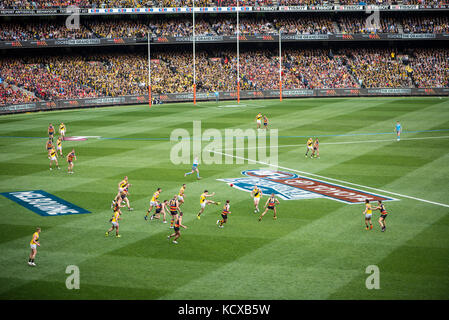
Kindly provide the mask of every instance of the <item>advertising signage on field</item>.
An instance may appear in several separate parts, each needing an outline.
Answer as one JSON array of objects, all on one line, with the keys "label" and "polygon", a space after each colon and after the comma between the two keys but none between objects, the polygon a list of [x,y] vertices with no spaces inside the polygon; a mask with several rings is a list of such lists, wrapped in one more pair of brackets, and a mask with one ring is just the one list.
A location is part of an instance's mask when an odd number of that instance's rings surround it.
[{"label": "advertising signage on field", "polygon": [[[284,89],[281,95],[286,98],[329,97],[368,96],[449,96],[449,88],[371,88],[367,89],[361,88],[330,88],[328,89]],[[41,101],[33,103],[0,106],[0,114],[5,114],[36,111],[45,111],[72,108],[95,107],[134,104],[141,104],[148,103],[148,95],[143,95],[112,97],[107,97],[76,99],[47,101]],[[193,101],[193,92],[187,92],[185,93],[153,93],[151,97],[160,99],[163,103],[182,102]],[[240,91],[240,99],[258,99],[279,98],[279,90],[250,90],[248,91]],[[199,101],[215,101],[215,97],[214,92],[198,92],[195,97]],[[237,92],[233,91],[219,92],[219,100],[237,100]]]}]

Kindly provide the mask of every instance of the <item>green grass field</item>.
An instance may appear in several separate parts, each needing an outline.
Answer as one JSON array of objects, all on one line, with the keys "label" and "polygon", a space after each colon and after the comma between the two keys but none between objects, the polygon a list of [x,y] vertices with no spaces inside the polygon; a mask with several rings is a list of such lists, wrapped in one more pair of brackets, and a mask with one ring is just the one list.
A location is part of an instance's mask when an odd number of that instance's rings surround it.
[{"label": "green grass field", "polygon": [[[0,299],[449,299],[449,293],[449,180],[449,99],[436,97],[400,98],[355,98],[242,101],[239,107],[226,107],[237,102],[169,104],[149,108],[144,105],[0,116],[1,172],[0,192],[43,190],[92,212],[88,214],[43,217],[0,195]],[[192,165],[173,165],[170,160],[170,151],[174,143],[168,140],[173,129],[182,128],[192,132],[192,120],[202,120],[202,129],[255,128],[254,119],[258,111],[268,115],[271,128],[279,129],[279,164],[283,167],[396,193],[400,196],[359,187],[363,190],[394,197],[400,201],[385,202],[389,213],[386,232],[381,232],[377,221],[379,213],[374,214],[374,230],[364,230],[363,204],[347,204],[329,199],[281,200],[276,221],[269,214],[259,223],[249,194],[216,179],[242,177],[241,171],[266,167],[259,163],[200,165],[201,181],[194,175],[183,177]],[[143,221],[151,196],[158,186],[162,188],[161,200],[170,199],[183,183],[187,184],[183,223],[188,226],[177,245],[166,241],[171,229],[160,221]],[[83,141],[64,141],[64,155],[74,146],[78,154],[73,175],[67,174],[67,163],[60,158],[61,170],[49,171],[45,146],[48,122],[67,124],[67,136],[101,136]],[[117,191],[117,184],[125,175],[129,176],[132,211],[124,210],[120,224],[121,238],[105,237],[111,215],[110,203]],[[199,196],[204,189],[215,192],[217,201],[231,200],[231,215],[224,229],[217,228],[216,221],[220,216],[221,206],[208,206],[200,221],[195,217],[199,209]],[[35,268],[27,265],[31,236],[38,225],[42,228]],[[80,270],[80,290],[68,290],[65,286],[67,265],[77,265]],[[307,136],[320,136],[320,159],[304,158],[305,144]],[[368,265],[378,265],[380,272],[380,289],[368,290],[365,285]],[[396,119],[403,124],[402,140],[398,143],[393,132]],[[426,202],[409,197],[435,202]]]}]

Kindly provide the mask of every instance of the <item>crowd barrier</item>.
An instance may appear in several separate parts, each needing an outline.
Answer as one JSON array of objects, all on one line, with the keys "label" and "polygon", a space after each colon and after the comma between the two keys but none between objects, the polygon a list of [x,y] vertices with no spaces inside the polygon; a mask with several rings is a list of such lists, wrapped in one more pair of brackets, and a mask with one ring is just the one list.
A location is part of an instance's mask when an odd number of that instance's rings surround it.
[{"label": "crowd barrier", "polygon": [[[349,97],[372,96],[449,96],[449,88],[372,88],[368,89],[354,88],[346,89],[287,89],[282,91],[282,98],[333,97]],[[134,96],[105,97],[47,101],[0,106],[0,114],[4,114],[54,110],[63,109],[92,107],[139,104],[148,104],[148,95],[138,95]],[[151,98],[159,100],[163,103],[184,102],[193,101],[193,93],[177,93],[157,94],[153,93]],[[240,99],[274,99],[279,98],[279,90],[250,90],[250,91],[240,91]],[[208,93],[198,92],[196,95],[196,101],[208,101],[237,100],[237,92],[219,92],[218,100],[213,92]]]}]

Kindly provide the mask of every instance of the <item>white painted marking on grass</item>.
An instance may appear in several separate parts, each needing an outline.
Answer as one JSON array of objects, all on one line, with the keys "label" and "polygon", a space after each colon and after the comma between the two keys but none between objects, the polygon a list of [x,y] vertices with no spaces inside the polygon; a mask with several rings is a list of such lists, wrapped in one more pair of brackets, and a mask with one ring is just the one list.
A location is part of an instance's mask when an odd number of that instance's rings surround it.
[{"label": "white painted marking on grass", "polygon": [[[396,138],[391,138],[393,139],[375,140],[353,141],[331,142],[327,142],[321,143],[320,141],[320,145],[329,145],[350,144],[369,143],[386,142],[390,142],[397,141]],[[401,138],[401,142],[403,140],[417,140],[436,139],[440,139],[449,138],[449,136],[435,136],[433,137],[428,137],[406,138]],[[279,145],[278,148],[283,147],[300,147],[306,145],[304,144],[297,144],[295,145]],[[258,149],[258,147],[247,148],[243,147],[245,148],[228,148],[223,150],[231,150],[250,149]]]},{"label": "white painted marking on grass", "polygon": [[[423,199],[411,196],[401,194],[385,190],[367,186],[362,185],[353,183],[346,181],[332,178],[319,175],[298,170],[281,166],[280,165],[274,166],[268,163],[262,161],[254,160],[238,156],[235,156],[231,154],[228,154],[213,150],[206,150],[210,152],[214,152],[223,155],[248,161],[253,161],[260,164],[272,167],[275,167],[296,172],[307,176],[307,175],[323,179],[323,182],[329,182],[325,180],[334,181],[343,184],[355,186],[361,188],[369,189],[374,190],[381,193],[386,193],[394,195],[400,197],[407,198],[415,200],[440,206],[449,208],[449,205],[441,203]],[[368,191],[362,190],[362,191],[370,193]]]},{"label": "white painted marking on grass", "polygon": [[244,104],[241,105],[239,104],[236,105],[234,104],[230,105],[220,105],[216,107],[221,108],[232,108],[245,107],[248,105]]},{"label": "white painted marking on grass", "polygon": [[103,137],[99,136],[75,136],[72,138],[95,138],[99,139]]}]

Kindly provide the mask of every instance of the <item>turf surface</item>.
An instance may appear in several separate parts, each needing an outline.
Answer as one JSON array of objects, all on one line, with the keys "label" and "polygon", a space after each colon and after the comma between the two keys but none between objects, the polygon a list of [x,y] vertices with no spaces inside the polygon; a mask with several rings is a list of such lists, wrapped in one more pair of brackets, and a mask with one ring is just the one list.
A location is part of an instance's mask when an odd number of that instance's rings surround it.
[{"label": "turf surface", "polygon": [[[374,230],[366,231],[363,226],[363,205],[351,205],[328,199],[281,201],[276,222],[268,214],[260,224],[253,212],[250,195],[215,179],[242,177],[241,170],[265,168],[262,164],[245,164],[200,165],[201,181],[193,175],[183,178],[192,165],[173,165],[170,160],[170,133],[181,127],[192,133],[192,120],[202,120],[202,129],[255,128],[254,118],[258,111],[268,115],[271,127],[279,130],[279,164],[284,167],[449,205],[449,102],[448,98],[369,98],[242,101],[238,108],[235,102],[160,105],[149,110],[145,105],[0,116],[1,174],[0,192],[6,192],[41,189],[92,212],[88,214],[48,217],[42,217],[4,197],[0,197],[1,220],[0,245],[0,299],[447,299],[449,291],[449,207],[379,192],[400,200],[386,203],[389,212],[387,232],[382,233],[377,223],[378,211],[374,215]],[[182,183],[187,183],[184,223],[189,228],[183,231],[178,245],[169,243],[166,237],[172,231],[159,221],[146,222],[143,218],[153,192],[160,186],[163,190],[160,199],[168,199],[179,190]],[[67,141],[63,143],[64,155],[74,146],[78,154],[73,175],[68,175],[65,161],[60,158],[61,170],[49,171],[45,145],[48,122],[67,124],[67,136],[99,136],[85,141]],[[121,239],[104,236],[111,213],[110,204],[124,175],[129,176],[132,212],[124,211],[120,227]],[[217,229],[220,207],[208,206],[200,221],[196,219],[200,194],[205,188],[216,193],[215,199],[219,201],[230,199],[232,213],[225,228]],[[42,230],[35,268],[28,266],[29,242],[36,226],[40,226]],[[308,136],[320,136],[321,159],[304,158],[305,142]],[[65,285],[67,265],[77,265],[80,269],[80,290],[68,290]],[[371,264],[380,268],[380,290],[369,290],[365,287],[366,269]],[[393,131],[396,120],[400,120],[405,131],[400,142],[396,141]]]}]

